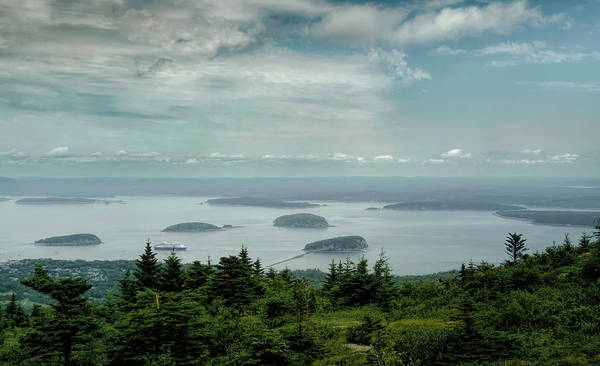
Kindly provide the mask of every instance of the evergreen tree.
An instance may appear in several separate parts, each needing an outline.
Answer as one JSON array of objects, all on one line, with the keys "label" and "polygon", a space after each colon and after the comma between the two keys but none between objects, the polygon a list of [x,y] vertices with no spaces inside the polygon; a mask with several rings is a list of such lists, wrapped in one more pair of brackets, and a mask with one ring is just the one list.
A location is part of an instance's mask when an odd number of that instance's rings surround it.
[{"label": "evergreen tree", "polygon": [[11,327],[19,327],[27,323],[28,319],[26,314],[21,305],[16,299],[14,291],[11,296],[11,300],[6,307],[6,315],[7,321]]},{"label": "evergreen tree", "polygon": [[310,308],[311,307],[310,303],[311,299],[310,292],[310,286],[307,280],[303,278],[294,281],[293,292],[294,306],[296,318],[297,326],[297,336],[302,338],[303,334],[303,323],[308,320]]},{"label": "evergreen tree", "polygon": [[267,273],[267,278],[272,281],[276,281],[275,280],[277,276],[277,272],[274,269],[273,267],[269,267],[269,269]]},{"label": "evergreen tree", "polygon": [[251,302],[254,295],[254,279],[249,266],[239,256],[230,256],[226,257],[222,257],[219,262],[216,275],[211,283],[211,293],[216,297],[221,297],[227,305],[238,309],[247,305]]},{"label": "evergreen tree", "polygon": [[184,272],[182,268],[181,260],[177,256],[174,251],[165,259],[165,264],[162,269],[160,273],[160,281],[159,288],[164,291],[171,292],[180,292],[183,288],[185,278],[184,277]]},{"label": "evergreen tree", "polygon": [[579,252],[584,253],[590,251],[592,242],[591,243],[592,236],[586,233],[583,233],[580,238],[578,244],[578,248]]},{"label": "evergreen tree", "polygon": [[325,281],[323,285],[323,289],[325,292],[329,292],[337,283],[337,267],[333,259],[332,261],[329,265],[329,271],[326,276]]},{"label": "evergreen tree", "polygon": [[371,291],[374,284],[373,280],[369,273],[368,266],[368,261],[363,256],[356,265],[346,285],[346,291],[348,299],[348,305],[364,305],[372,302],[374,295],[374,291]]},{"label": "evergreen tree", "polygon": [[135,303],[136,291],[136,284],[135,280],[131,276],[131,271],[127,270],[123,278],[119,280],[120,296],[124,303],[131,304]]},{"label": "evergreen tree", "polygon": [[291,271],[286,267],[283,271],[279,272],[279,278],[285,283],[289,285],[290,284],[291,284],[293,277]]},{"label": "evergreen tree", "polygon": [[41,337],[33,338],[28,340],[33,347],[28,348],[34,353],[42,352],[50,357],[56,353],[60,354],[65,366],[73,365],[72,353],[75,346],[88,343],[93,339],[96,326],[91,315],[91,310],[83,294],[92,287],[88,282],[80,278],[65,278],[57,280],[52,279],[40,265],[36,265],[33,277],[22,281],[23,284],[41,293],[46,294],[56,301],[52,306],[52,316],[40,325],[39,333]]},{"label": "evergreen tree", "polygon": [[513,264],[518,262],[523,257],[524,253],[527,249],[525,246],[526,239],[524,238],[522,234],[513,233],[509,233],[506,239],[505,244],[505,250]]},{"label": "evergreen tree", "polygon": [[396,295],[396,289],[389,265],[389,261],[383,250],[382,250],[378,259],[373,268],[373,283],[374,281],[373,290],[374,294],[373,295],[375,301],[383,310],[389,310],[392,302]]},{"label": "evergreen tree", "polygon": [[42,308],[39,304],[34,304],[32,308],[32,310],[29,317],[31,326],[35,328],[36,327],[40,325],[44,320],[44,314]]},{"label": "evergreen tree", "polygon": [[243,264],[245,266],[249,269],[251,269],[253,267],[251,258],[249,256],[247,248],[248,247],[242,246],[238,255],[238,256]]},{"label": "evergreen tree", "polygon": [[259,258],[257,258],[253,264],[253,269],[254,275],[259,276],[257,277],[262,277],[264,273],[264,271],[263,269]]},{"label": "evergreen tree", "polygon": [[154,289],[158,289],[158,281],[161,268],[156,257],[156,253],[152,249],[150,240],[147,240],[144,252],[136,262],[136,268],[134,272],[134,276],[137,282],[138,287],[142,289],[145,288]]},{"label": "evergreen tree", "polygon": [[206,285],[210,278],[210,274],[211,270],[209,266],[203,264],[199,261],[194,261],[187,271],[185,278],[185,287],[189,289],[197,289],[202,287]]}]

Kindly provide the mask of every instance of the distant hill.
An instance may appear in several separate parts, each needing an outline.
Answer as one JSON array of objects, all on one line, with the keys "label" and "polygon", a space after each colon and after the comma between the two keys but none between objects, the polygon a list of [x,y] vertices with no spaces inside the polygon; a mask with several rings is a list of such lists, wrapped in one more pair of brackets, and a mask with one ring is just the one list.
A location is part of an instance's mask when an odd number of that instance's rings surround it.
[{"label": "distant hill", "polygon": [[496,212],[497,215],[506,218],[527,220],[535,224],[564,225],[594,227],[596,218],[600,220],[600,211],[570,211],[548,210],[520,210],[516,211],[500,211]]},{"label": "distant hill", "polygon": [[106,204],[113,203],[123,203],[123,201],[111,200],[102,200],[86,198],[76,197],[34,197],[30,198],[26,198],[20,199],[15,202],[16,204],[25,205],[45,205],[68,204],[93,204],[102,203]]},{"label": "distant hill", "polygon": [[322,240],[310,243],[305,246],[304,250],[310,252],[342,252],[362,250],[368,247],[366,240],[360,236],[343,236],[329,239]]},{"label": "distant hill", "polygon": [[198,222],[189,222],[187,223],[182,223],[169,226],[162,231],[165,232],[201,232],[218,230],[222,229],[219,227],[211,224]]},{"label": "distant hill", "polygon": [[58,236],[42,239],[35,241],[35,244],[45,245],[52,246],[76,246],[93,245],[100,244],[101,240],[95,235],[91,234],[71,234],[73,235]]},{"label": "distant hill", "polygon": [[237,198],[220,198],[207,200],[207,203],[215,205],[225,205],[248,206],[280,208],[305,208],[318,207],[321,205],[307,202],[285,201],[277,199],[260,197],[239,197]]},{"label": "distant hill", "polygon": [[383,209],[390,210],[462,210],[485,211],[514,210],[523,210],[524,208],[520,206],[511,205],[482,201],[472,201],[466,200],[464,201],[421,201],[403,202],[384,206]]},{"label": "distant hill", "polygon": [[286,215],[279,217],[274,220],[274,226],[282,227],[299,228],[324,228],[329,227],[329,223],[327,221],[324,217],[312,214],[306,213],[300,213],[296,214]]}]

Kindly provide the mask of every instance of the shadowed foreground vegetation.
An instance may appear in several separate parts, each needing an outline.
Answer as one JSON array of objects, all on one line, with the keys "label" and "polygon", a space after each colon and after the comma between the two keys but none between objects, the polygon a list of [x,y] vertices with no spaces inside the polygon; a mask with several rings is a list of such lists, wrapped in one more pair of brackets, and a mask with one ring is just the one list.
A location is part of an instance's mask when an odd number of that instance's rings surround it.
[{"label": "shadowed foreground vegetation", "polygon": [[295,278],[290,271],[264,270],[258,260],[252,260],[244,247],[237,256],[222,257],[217,264],[195,262],[185,268],[174,253],[160,264],[149,243],[133,268],[119,281],[119,292],[105,296],[101,301],[90,301],[84,295],[92,286],[83,278],[51,276],[41,265],[36,266],[32,276],[22,281],[23,285],[52,299],[49,306],[35,305],[27,312],[13,294],[2,310],[0,321],[0,363],[10,365],[410,365],[596,365],[600,363],[600,231],[599,227],[593,236],[583,235],[575,244],[568,238],[540,253],[527,254],[525,237],[510,233],[504,246],[509,259],[501,265],[469,263],[461,267],[458,276],[422,283],[398,283],[393,277],[384,254],[371,267],[366,260],[332,263],[321,287],[314,287],[305,278]]}]

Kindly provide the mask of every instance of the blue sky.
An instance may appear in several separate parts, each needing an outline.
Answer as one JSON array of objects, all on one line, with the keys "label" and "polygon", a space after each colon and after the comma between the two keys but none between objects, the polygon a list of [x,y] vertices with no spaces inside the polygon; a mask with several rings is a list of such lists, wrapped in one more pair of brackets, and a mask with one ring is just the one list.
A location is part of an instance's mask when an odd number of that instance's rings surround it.
[{"label": "blue sky", "polygon": [[525,176],[596,176],[600,175],[599,125],[600,75],[600,1],[465,1],[451,0],[374,2],[249,0],[159,1],[100,0],[96,1],[0,0],[0,176],[319,176],[330,175]]}]

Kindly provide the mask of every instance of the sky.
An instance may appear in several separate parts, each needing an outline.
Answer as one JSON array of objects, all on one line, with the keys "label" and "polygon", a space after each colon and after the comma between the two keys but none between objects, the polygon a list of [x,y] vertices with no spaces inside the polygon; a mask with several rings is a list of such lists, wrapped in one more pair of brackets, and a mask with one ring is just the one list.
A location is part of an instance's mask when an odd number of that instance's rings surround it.
[{"label": "sky", "polygon": [[537,176],[600,177],[600,41],[600,1],[552,0],[476,1],[444,0],[418,1],[219,0],[0,0],[0,176],[86,177],[91,176],[199,177],[274,176]]}]

